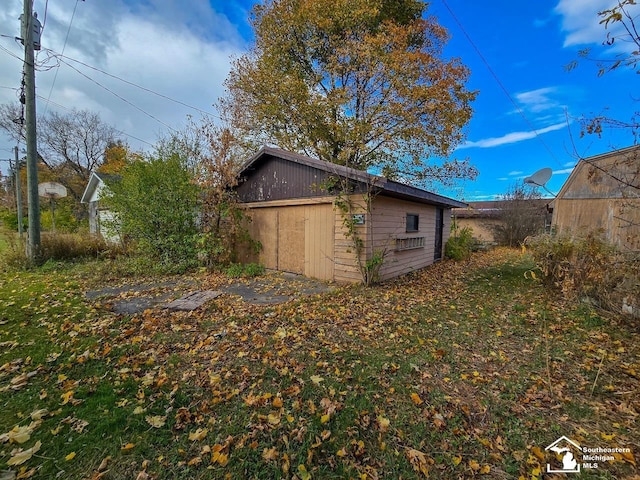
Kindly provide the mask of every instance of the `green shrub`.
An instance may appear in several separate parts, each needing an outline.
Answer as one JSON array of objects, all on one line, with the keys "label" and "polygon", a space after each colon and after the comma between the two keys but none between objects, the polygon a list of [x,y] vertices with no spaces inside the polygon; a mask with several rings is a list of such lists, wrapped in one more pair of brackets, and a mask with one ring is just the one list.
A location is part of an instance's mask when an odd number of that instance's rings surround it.
[{"label": "green shrub", "polygon": [[263,266],[255,263],[250,263],[248,264],[231,264],[225,269],[225,273],[229,276],[233,278],[248,277],[254,277],[258,276],[263,275],[265,270]]},{"label": "green shrub", "polygon": [[472,231],[470,227],[459,228],[454,225],[452,228],[452,236],[450,236],[445,245],[445,256],[448,258],[459,261],[469,258],[472,252],[472,249],[475,243],[473,238]]},{"label": "green shrub", "polygon": [[587,299],[600,307],[619,312],[623,304],[633,305],[638,308],[640,285],[640,255],[636,252],[622,252],[599,235],[594,233],[583,237],[572,237],[568,235],[553,235],[545,234],[528,238],[526,244],[543,275],[543,281],[560,289],[569,298]]},{"label": "green shrub", "polygon": [[197,250],[198,228],[198,199],[199,191],[194,182],[194,175],[187,163],[186,159],[175,153],[165,155],[158,152],[157,157],[136,161],[126,166],[119,181],[110,182],[103,202],[116,213],[114,221],[125,238],[133,241],[138,253],[161,264],[176,265],[182,270],[198,266]]},{"label": "green shrub", "polygon": [[[18,231],[18,226],[17,211],[3,208],[4,209],[0,209],[0,222],[2,226],[9,230],[16,232]],[[22,219],[23,227],[24,232],[28,227],[28,219],[25,214]]]}]

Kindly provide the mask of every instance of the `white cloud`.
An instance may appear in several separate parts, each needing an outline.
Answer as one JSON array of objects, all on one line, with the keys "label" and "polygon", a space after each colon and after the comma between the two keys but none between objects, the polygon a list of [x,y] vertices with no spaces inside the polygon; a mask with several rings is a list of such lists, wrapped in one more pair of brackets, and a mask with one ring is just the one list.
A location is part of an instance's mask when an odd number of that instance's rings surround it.
[{"label": "white cloud", "polygon": [[[580,45],[601,44],[606,37],[606,32],[603,25],[599,24],[600,19],[598,12],[615,7],[618,2],[614,0],[560,0],[554,10],[555,13],[561,16],[561,28],[566,36],[564,42],[565,47]],[[609,31],[616,33],[619,29],[619,24],[609,27]]]},{"label": "white cloud", "polygon": [[552,109],[563,108],[562,104],[553,98],[554,94],[558,93],[558,87],[546,87],[533,90],[522,92],[515,94],[516,100],[526,109],[534,113],[538,113]]},{"label": "white cloud", "polygon": [[568,174],[572,172],[574,168],[572,167],[573,168],[568,168],[564,169],[556,170],[553,171],[553,174]]},{"label": "white cloud", "polygon": [[[231,57],[242,55],[247,45],[230,20],[214,10],[208,0],[191,0],[188,7],[174,0],[148,0],[140,3],[123,0],[112,0],[108,2],[78,2],[64,55],[78,60],[153,91],[214,114],[212,105],[224,92],[223,83],[230,68]],[[83,73],[86,77],[64,64],[49,70],[41,68],[36,73],[37,94],[47,99],[51,91],[51,101],[68,108],[87,109],[98,112],[103,120],[128,134],[153,143],[159,134],[167,131],[166,124],[175,129],[181,129],[188,114],[199,116],[198,112],[144,91],[71,61],[65,60]],[[49,4],[41,45],[58,53],[62,50],[76,0],[58,0]],[[0,9],[0,34],[17,34],[22,0],[4,0],[9,4]],[[0,51],[0,86],[19,86],[21,62]],[[0,89],[0,103],[15,102],[15,92],[8,89]],[[0,44],[22,58],[22,49],[6,39],[0,38]],[[39,99],[38,114],[50,110],[66,111]],[[47,51],[41,50],[38,60],[54,67],[57,63],[54,59],[47,60]],[[36,0],[35,8],[43,22],[44,0]],[[138,149],[142,146],[134,139],[128,138],[129,142]],[[122,97],[126,102],[111,93],[107,89]]]},{"label": "white cloud", "polygon": [[458,149],[473,148],[490,148],[503,145],[516,143],[534,138],[539,135],[553,131],[559,130],[566,127],[566,123],[558,123],[534,131],[516,132],[509,133],[500,137],[489,138],[476,141],[469,141],[459,146]]},{"label": "white cloud", "polygon": [[507,174],[510,176],[514,176],[521,175],[525,172],[519,171],[512,171]]}]

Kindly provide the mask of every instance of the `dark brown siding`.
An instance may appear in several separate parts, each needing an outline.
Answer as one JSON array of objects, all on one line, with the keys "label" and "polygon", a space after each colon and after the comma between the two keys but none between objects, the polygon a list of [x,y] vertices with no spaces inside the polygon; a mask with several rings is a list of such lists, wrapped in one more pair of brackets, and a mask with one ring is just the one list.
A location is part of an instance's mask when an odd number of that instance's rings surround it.
[{"label": "dark brown siding", "polygon": [[245,177],[237,189],[240,201],[245,202],[253,202],[268,201],[315,197],[330,195],[335,193],[326,189],[326,181],[333,176],[330,172],[271,156],[266,156],[265,160],[255,166],[255,170],[245,172]]}]

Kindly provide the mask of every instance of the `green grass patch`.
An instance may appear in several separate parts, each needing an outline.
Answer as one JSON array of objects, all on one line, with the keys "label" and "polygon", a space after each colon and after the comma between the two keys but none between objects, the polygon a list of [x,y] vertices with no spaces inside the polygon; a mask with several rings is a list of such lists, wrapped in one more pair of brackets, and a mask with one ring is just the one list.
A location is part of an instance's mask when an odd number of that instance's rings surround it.
[{"label": "green grass patch", "polygon": [[[110,298],[89,302],[83,295],[101,264],[93,262],[0,275],[0,470],[19,471],[10,460],[40,442],[40,449],[21,465],[39,478],[85,479],[109,470],[106,479],[131,479],[143,472],[156,479],[252,478],[423,478],[540,478],[550,458],[543,449],[561,435],[592,447],[624,447],[638,444],[636,378],[640,343],[634,330],[621,328],[617,319],[565,301],[527,274],[534,267],[530,258],[508,249],[474,255],[468,263],[442,262],[422,272],[372,288],[351,287],[278,305],[256,306],[222,295],[204,309],[189,313],[153,309],[134,316],[117,316],[109,310]],[[621,457],[575,478],[623,478],[634,473],[633,458]]]}]

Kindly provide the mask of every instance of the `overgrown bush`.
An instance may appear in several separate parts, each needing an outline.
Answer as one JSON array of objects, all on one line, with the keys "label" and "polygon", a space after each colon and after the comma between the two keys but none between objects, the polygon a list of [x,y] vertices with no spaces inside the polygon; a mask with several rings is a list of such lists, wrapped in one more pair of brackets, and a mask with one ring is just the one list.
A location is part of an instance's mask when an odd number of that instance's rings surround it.
[{"label": "overgrown bush", "polygon": [[[48,261],[63,261],[110,256],[120,254],[118,246],[107,244],[102,238],[85,234],[60,234],[44,233],[41,237],[41,251],[37,263],[42,264]],[[6,269],[22,269],[34,266],[26,254],[26,247],[25,242],[14,235],[6,236],[8,247],[3,254],[0,263]]]},{"label": "overgrown bush", "polygon": [[452,228],[452,234],[447,241],[445,245],[445,256],[448,258],[459,261],[469,258],[472,252],[472,249],[475,243],[473,238],[472,229],[469,227],[460,228],[454,225]]},{"label": "overgrown bush", "polygon": [[543,275],[543,281],[560,289],[569,298],[585,299],[603,308],[620,313],[623,305],[634,306],[636,313],[640,307],[638,295],[640,291],[640,254],[636,252],[623,252],[607,242],[599,234],[590,234],[585,237],[572,237],[568,235],[555,235],[544,234],[528,238],[526,243]]},{"label": "overgrown bush", "polygon": [[164,156],[159,151],[157,157],[133,162],[124,168],[120,181],[109,183],[109,190],[104,201],[116,214],[113,227],[121,232],[124,238],[133,240],[138,253],[159,263],[180,266],[182,270],[197,266],[197,249],[198,229],[197,225],[198,205],[198,188],[194,182],[194,176],[185,159],[175,152],[171,152]]},{"label": "overgrown bush", "polygon": [[[12,231],[17,232],[18,230],[18,226],[17,211],[4,208],[0,208],[0,224],[5,228]],[[23,230],[26,230],[28,227],[28,218],[25,216],[23,216]]]}]

